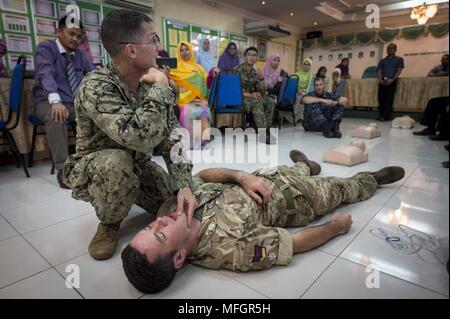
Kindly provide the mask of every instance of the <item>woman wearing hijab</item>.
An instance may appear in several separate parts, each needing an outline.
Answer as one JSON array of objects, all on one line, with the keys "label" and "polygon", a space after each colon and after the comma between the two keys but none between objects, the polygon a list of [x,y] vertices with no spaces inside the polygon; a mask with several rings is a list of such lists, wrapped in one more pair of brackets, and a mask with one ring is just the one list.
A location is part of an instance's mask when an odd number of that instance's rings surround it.
[{"label": "woman wearing hijab", "polygon": [[340,64],[335,67],[339,68],[341,71],[341,78],[344,79],[350,79],[351,77],[350,73],[349,72],[349,59],[347,58],[343,58]]},{"label": "woman wearing hijab", "polygon": [[213,54],[210,49],[210,42],[208,38],[205,38],[205,39],[201,41],[201,46],[200,46],[198,51],[196,60],[198,64],[202,66],[206,72],[209,72],[214,66],[214,58]]},{"label": "woman wearing hijab", "polygon": [[264,82],[267,89],[269,95],[278,96],[280,91],[282,82],[284,77],[288,76],[287,72],[286,72],[279,66],[280,62],[280,54],[274,54],[269,56],[266,62],[263,70]]},{"label": "woman wearing hijab", "polygon": [[235,43],[234,42],[230,42],[227,46],[224,51],[219,58],[218,67],[221,71],[226,71],[234,69],[238,64],[239,66],[239,59],[237,51],[237,47]]},{"label": "woman wearing hijab", "polygon": [[309,92],[312,87],[312,84],[313,76],[311,72],[312,64],[312,60],[310,59],[305,59],[302,64],[302,65],[300,69],[301,70],[296,73],[299,77],[298,91],[299,95],[305,94]]},{"label": "woman wearing hijab", "polygon": [[340,69],[336,67],[333,71],[332,76],[332,78],[327,88],[327,91],[332,93],[339,97],[344,96],[345,82],[346,81],[341,78],[341,69]]},{"label": "woman wearing hijab", "polygon": [[0,39],[0,78],[7,78],[9,77],[8,74],[6,67],[3,62],[3,56],[6,55],[7,51],[6,46],[3,41],[4,40]]},{"label": "woman wearing hijab", "polygon": [[[194,139],[194,148],[200,148],[200,142],[203,147],[207,141],[202,141],[202,137],[203,131],[209,127],[211,116],[207,100],[207,90],[206,83],[207,75],[203,67],[195,62],[194,54],[190,43],[186,41],[182,41],[178,44],[177,51],[177,68],[170,71],[170,76],[176,83],[179,87],[179,99],[177,104],[180,110],[180,125],[188,130]],[[193,132],[193,120],[201,120],[201,132]]]}]

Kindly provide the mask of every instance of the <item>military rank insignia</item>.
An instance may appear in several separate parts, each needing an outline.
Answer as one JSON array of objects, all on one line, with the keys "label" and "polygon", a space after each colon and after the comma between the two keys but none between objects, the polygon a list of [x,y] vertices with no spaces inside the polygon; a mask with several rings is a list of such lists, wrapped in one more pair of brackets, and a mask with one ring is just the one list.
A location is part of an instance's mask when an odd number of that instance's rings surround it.
[{"label": "military rank insignia", "polygon": [[266,248],[261,246],[255,245],[254,254],[254,258],[253,256],[252,262],[262,262],[266,260],[268,256],[267,255],[267,250]]}]

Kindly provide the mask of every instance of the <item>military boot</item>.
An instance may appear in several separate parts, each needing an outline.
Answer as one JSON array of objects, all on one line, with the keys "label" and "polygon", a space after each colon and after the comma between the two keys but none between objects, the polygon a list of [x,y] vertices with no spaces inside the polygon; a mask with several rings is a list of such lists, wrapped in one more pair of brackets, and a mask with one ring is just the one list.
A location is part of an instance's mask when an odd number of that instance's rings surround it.
[{"label": "military boot", "polygon": [[119,236],[120,222],[113,224],[108,224],[100,223],[98,226],[97,231],[90,243],[88,249],[89,253],[94,259],[101,260],[109,259],[115,252],[117,247]]},{"label": "military boot", "polygon": [[337,120],[333,122],[332,130],[331,128],[333,134],[335,138],[340,138],[342,137],[342,133],[340,131],[340,120]]},{"label": "military boot", "polygon": [[324,137],[329,138],[333,138],[334,136],[334,135],[331,129],[332,129],[331,125],[327,124],[325,124],[322,128],[322,132]]},{"label": "military boot", "polygon": [[292,150],[289,155],[291,159],[294,163],[299,162],[303,162],[307,164],[310,169],[311,173],[312,176],[320,174],[321,170],[321,167],[317,162],[309,160],[304,153],[303,153],[298,150]]},{"label": "military boot", "polygon": [[405,175],[405,171],[402,167],[394,166],[390,166],[382,169],[376,172],[370,172],[369,174],[373,176],[375,179],[378,185],[382,185],[389,184],[396,182],[402,179]]}]

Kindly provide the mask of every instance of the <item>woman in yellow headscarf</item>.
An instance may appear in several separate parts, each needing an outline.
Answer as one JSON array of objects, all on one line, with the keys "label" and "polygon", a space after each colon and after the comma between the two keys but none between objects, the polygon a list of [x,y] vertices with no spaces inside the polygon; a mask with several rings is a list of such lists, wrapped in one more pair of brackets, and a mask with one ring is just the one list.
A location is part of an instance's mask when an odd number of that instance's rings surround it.
[{"label": "woman in yellow headscarf", "polygon": [[[178,102],[178,106],[180,110],[180,125],[189,130],[193,139],[195,149],[199,140],[203,146],[206,141],[202,141],[201,135],[205,129],[209,128],[209,123],[211,118],[211,114],[208,106],[207,97],[207,74],[201,65],[196,63],[194,53],[191,44],[185,41],[181,41],[178,45],[177,50],[177,68],[170,71],[170,76],[177,84],[180,90]],[[201,132],[193,132],[193,120],[200,120],[201,124]]]}]

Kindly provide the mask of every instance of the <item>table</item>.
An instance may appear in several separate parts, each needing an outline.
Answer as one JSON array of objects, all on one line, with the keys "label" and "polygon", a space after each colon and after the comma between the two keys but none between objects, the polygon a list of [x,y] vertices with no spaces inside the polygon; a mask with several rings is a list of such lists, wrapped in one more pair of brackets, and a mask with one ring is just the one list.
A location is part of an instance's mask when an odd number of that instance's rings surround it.
[{"label": "table", "polygon": [[[413,78],[399,78],[393,106],[394,111],[417,112],[423,112],[428,101],[432,98],[445,96],[449,95],[449,77],[415,77]],[[346,108],[361,107],[365,107],[378,108],[378,79],[350,79],[346,80],[345,95],[349,100],[349,104]]]}]

